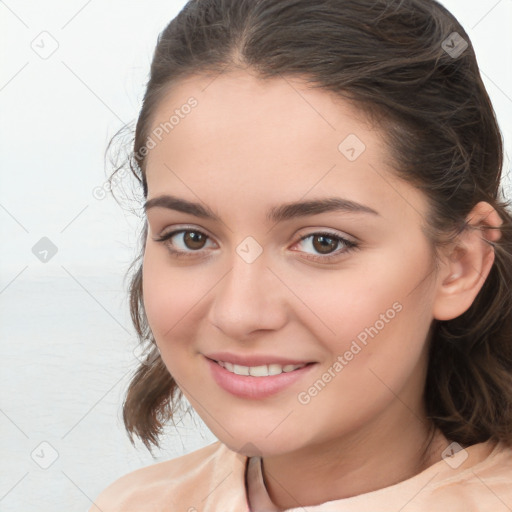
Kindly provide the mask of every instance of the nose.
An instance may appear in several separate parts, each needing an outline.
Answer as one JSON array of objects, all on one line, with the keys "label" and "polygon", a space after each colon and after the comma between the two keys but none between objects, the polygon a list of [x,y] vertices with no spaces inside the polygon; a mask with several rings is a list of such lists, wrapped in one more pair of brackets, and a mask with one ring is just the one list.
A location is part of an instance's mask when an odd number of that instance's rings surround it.
[{"label": "nose", "polygon": [[235,254],[233,258],[232,268],[215,288],[213,297],[208,314],[209,321],[229,338],[240,340],[248,339],[254,332],[278,330],[283,327],[287,321],[286,295],[281,284],[274,274],[267,266],[266,261],[262,256],[252,263],[248,263]]}]

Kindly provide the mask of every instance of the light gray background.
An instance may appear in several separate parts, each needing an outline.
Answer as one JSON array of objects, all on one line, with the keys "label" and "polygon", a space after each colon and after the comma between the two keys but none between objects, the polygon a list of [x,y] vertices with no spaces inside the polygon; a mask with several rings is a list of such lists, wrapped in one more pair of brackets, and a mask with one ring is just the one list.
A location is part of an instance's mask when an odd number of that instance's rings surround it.
[{"label": "light gray background", "polygon": [[[135,253],[140,219],[124,211],[109,195],[100,198],[106,179],[103,156],[108,140],[124,123],[136,120],[157,35],[184,5],[184,1],[85,0],[35,2],[12,0],[0,3],[2,65],[0,71],[0,133],[1,155],[0,224],[2,250],[0,254],[0,384],[0,511],[86,511],[99,492],[118,477],[137,468],[186,453],[215,440],[196,416],[169,427],[161,449],[152,457],[140,443],[134,450],[123,430],[121,416],[122,395],[138,362],[133,352],[136,341],[129,319],[127,293],[123,277]],[[447,0],[442,2],[456,15],[470,35],[510,153],[512,137],[512,0]],[[45,236],[57,247],[57,254],[42,263],[31,250]]]}]

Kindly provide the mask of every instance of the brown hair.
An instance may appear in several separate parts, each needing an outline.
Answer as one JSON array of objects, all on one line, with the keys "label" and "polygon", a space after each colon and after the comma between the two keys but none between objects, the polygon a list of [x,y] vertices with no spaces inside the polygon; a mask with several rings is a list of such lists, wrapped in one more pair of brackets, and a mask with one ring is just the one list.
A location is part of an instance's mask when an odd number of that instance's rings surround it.
[{"label": "brown hair", "polygon": [[[496,258],[487,280],[469,310],[454,320],[433,322],[425,399],[428,416],[447,438],[466,446],[492,439],[512,445],[512,274],[511,216],[501,195],[502,143],[493,108],[483,84],[469,37],[459,23],[444,7],[432,0],[191,0],[160,34],[151,65],[151,73],[136,126],[133,149],[127,163],[147,196],[144,150],[155,111],[167,90],[177,81],[196,73],[218,74],[238,67],[254,70],[263,78],[294,76],[306,79],[311,86],[334,92],[378,120],[389,146],[397,174],[423,191],[429,199],[428,225],[434,248],[466,229],[465,218],[478,201],[489,201],[503,220],[501,239],[493,245]],[[178,405],[181,393],[160,357],[145,315],[142,292],[142,262],[148,223],[142,229],[140,254],[131,266],[130,305],[132,320],[141,343],[149,341],[154,349],[134,373],[123,404],[123,420],[130,439],[136,434],[151,452],[151,444],[159,446],[159,436]],[[469,44],[459,56],[449,49],[463,48],[456,41]]]}]

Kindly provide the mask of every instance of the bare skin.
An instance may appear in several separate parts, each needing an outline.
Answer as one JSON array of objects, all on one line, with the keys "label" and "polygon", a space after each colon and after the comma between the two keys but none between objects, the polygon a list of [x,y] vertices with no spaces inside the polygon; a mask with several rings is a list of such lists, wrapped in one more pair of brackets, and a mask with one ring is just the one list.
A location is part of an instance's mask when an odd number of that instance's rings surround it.
[{"label": "bare skin", "polygon": [[[482,237],[493,240],[494,233],[475,231],[462,236],[459,249],[448,248],[435,272],[430,244],[423,231],[427,201],[421,192],[393,175],[388,150],[377,127],[370,126],[356,109],[322,90],[313,90],[293,79],[259,80],[244,70],[216,77],[194,76],[176,85],[158,107],[152,127],[164,122],[193,95],[199,103],[148,152],[147,163],[148,201],[166,194],[210,208],[218,220],[159,206],[147,208],[149,230],[144,258],[144,302],[149,322],[165,364],[183,392],[214,434],[231,449],[263,456],[264,478],[270,497],[280,509],[312,505],[372,491],[407,479],[439,460],[449,441],[438,431],[428,449],[429,429],[422,398],[427,364],[428,333],[434,320],[458,317],[470,306],[492,266],[494,254]],[[220,387],[212,377],[207,355],[222,351],[242,357],[257,356],[294,359],[312,364],[308,372],[280,392],[261,399],[238,397]],[[364,206],[367,211],[339,210],[298,216],[278,221],[266,219],[270,208],[297,201],[309,201],[338,197]],[[470,216],[473,226],[498,226],[501,220],[487,203],[479,203]],[[262,250],[250,264],[236,249],[248,237],[257,242],[242,246],[248,251]],[[154,239],[179,229],[187,229],[164,242]],[[318,391],[310,391],[319,378],[326,384]],[[339,145],[351,134],[349,147]],[[340,355],[344,363],[333,368]]]}]

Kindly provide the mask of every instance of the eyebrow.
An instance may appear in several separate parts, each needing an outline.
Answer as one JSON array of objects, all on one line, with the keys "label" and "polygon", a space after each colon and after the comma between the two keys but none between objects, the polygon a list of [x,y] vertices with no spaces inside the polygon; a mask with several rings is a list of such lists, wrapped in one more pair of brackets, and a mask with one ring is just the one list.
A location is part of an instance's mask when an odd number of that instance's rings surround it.
[{"label": "eyebrow", "polygon": [[[365,205],[345,199],[336,197],[332,197],[315,200],[291,202],[279,206],[273,207],[267,212],[267,220],[276,223],[297,218],[329,212],[340,211],[350,213],[363,213],[375,215],[380,215],[377,211]],[[193,202],[170,195],[161,195],[147,201],[144,205],[145,212],[152,208],[157,207],[165,208],[178,211],[199,217],[216,221],[220,221],[220,218],[209,208],[199,203]]]}]

